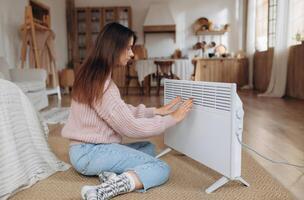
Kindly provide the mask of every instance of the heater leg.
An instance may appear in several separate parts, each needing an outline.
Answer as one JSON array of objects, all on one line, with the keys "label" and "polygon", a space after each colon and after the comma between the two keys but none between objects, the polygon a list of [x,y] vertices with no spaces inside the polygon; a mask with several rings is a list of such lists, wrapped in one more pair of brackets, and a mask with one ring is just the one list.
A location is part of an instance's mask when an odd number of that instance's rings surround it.
[{"label": "heater leg", "polygon": [[225,184],[229,181],[229,179],[223,176],[222,178],[221,178],[205,190],[206,193],[209,194],[216,190]]},{"label": "heater leg", "polygon": [[234,179],[237,180],[241,182],[244,186],[248,187],[251,185],[249,183],[245,181],[242,177],[238,177]]},{"label": "heater leg", "polygon": [[[209,194],[213,192],[231,180],[229,179],[228,178],[223,176],[222,178],[221,178],[205,190],[205,192]],[[243,185],[249,187],[250,185],[249,183],[245,181],[242,177],[238,177],[232,180],[235,180],[240,181]]]},{"label": "heater leg", "polygon": [[172,150],[171,148],[167,148],[165,149],[154,158],[159,158],[164,155],[168,153]]}]

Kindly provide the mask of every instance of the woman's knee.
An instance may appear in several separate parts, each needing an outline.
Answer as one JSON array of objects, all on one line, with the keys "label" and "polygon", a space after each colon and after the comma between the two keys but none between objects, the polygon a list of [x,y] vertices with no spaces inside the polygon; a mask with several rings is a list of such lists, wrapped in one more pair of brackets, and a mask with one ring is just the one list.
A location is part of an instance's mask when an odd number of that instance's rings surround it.
[{"label": "woman's knee", "polygon": [[150,188],[164,184],[169,178],[170,172],[170,168],[168,164],[161,160],[153,158],[155,159],[151,160],[143,165],[135,167],[134,170],[137,174],[139,177],[144,186],[144,190],[146,190]]},{"label": "woman's knee", "polygon": [[160,171],[158,173],[162,180],[160,181],[162,182],[166,182],[169,178],[171,170],[170,166],[168,164],[161,160],[159,160],[158,159],[157,164],[159,166],[158,170]]}]

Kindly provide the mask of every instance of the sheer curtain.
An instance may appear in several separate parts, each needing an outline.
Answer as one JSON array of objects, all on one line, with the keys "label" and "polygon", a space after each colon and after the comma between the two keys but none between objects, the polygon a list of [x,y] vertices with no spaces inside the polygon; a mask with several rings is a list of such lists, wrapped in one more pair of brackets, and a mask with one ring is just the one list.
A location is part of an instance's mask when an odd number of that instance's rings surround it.
[{"label": "sheer curtain", "polygon": [[265,93],[259,95],[261,96],[272,97],[283,97],[285,94],[287,78],[287,71],[288,49],[288,44],[289,32],[288,34],[289,26],[289,0],[278,0],[277,4],[276,35],[276,39],[274,48],[274,52],[272,69],[270,81],[267,89]]},{"label": "sheer curtain", "polygon": [[246,48],[247,56],[249,60],[249,85],[245,86],[245,88],[252,88],[253,86],[253,58],[255,50],[255,35],[256,29],[255,31],[256,17],[256,0],[248,0],[247,17],[247,23],[246,42]]},{"label": "sheer curtain", "polygon": [[291,45],[296,45],[301,43],[300,40],[304,40],[304,1],[302,0],[288,0],[290,1],[289,12],[290,12],[289,23],[290,27],[289,28],[289,40],[288,44]]}]

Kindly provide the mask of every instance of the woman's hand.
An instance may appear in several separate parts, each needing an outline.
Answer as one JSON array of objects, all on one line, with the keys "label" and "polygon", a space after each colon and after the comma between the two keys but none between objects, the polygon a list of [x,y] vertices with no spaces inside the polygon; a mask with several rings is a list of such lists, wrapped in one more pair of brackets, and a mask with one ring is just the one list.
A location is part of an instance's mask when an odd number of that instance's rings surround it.
[{"label": "woman's hand", "polygon": [[178,109],[171,114],[172,117],[178,122],[182,121],[187,115],[188,113],[191,109],[193,104],[193,100],[191,99],[189,99],[184,102],[183,103]]},{"label": "woman's hand", "polygon": [[154,112],[155,112],[156,115],[163,115],[161,116],[167,115],[173,112],[173,110],[174,112],[173,107],[176,105],[181,102],[181,97],[177,96],[179,97],[177,97],[172,100],[167,104],[159,108],[156,108]]}]

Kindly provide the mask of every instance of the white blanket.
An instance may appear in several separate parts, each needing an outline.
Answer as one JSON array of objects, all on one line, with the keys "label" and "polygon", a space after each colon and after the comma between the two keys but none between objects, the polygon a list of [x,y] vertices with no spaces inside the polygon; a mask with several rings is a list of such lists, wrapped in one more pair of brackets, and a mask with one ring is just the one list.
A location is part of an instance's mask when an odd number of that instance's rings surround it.
[{"label": "white blanket", "polygon": [[0,79],[0,163],[0,199],[6,199],[16,192],[29,187],[38,181],[48,177],[49,176],[58,171],[65,171],[70,167],[69,165],[57,159],[57,158],[51,151],[47,143],[48,130],[47,126],[41,122],[40,118],[31,103],[21,90],[14,84],[6,80]]}]

